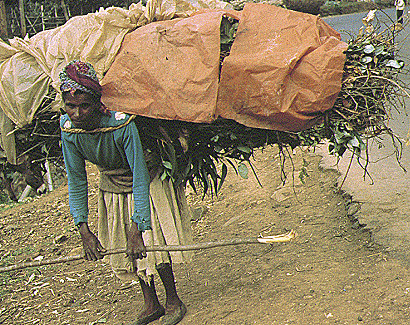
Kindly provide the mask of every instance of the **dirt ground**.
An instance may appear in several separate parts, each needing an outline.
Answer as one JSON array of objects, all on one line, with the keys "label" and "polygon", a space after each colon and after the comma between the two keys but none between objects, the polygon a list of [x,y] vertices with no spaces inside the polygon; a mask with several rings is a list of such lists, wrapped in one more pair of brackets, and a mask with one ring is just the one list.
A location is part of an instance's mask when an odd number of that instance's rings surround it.
[{"label": "dirt ground", "polygon": [[[262,188],[252,175],[246,180],[231,172],[218,198],[202,198],[189,191],[188,199],[195,213],[192,225],[195,242],[278,234],[294,229],[299,236],[292,242],[270,245],[264,244],[231,246],[197,251],[191,264],[174,266],[178,290],[189,311],[181,324],[199,325],[210,324],[238,325],[253,324],[301,324],[408,324],[410,317],[410,272],[392,258],[385,249],[373,241],[371,231],[358,223],[354,216],[358,206],[347,194],[336,190],[337,171],[319,169],[320,157],[300,150],[287,160],[288,182],[283,186],[280,179],[280,162],[274,148],[256,154],[255,165]],[[138,285],[124,285],[113,276],[108,265],[103,261],[94,262],[76,261],[67,263],[0,273],[0,324],[126,324],[134,319],[142,306],[142,296]],[[3,206],[0,215],[0,267],[41,258],[47,259],[81,253],[79,236],[69,215],[67,187],[64,183],[51,193],[22,204]],[[97,171],[93,166],[89,166],[91,227],[95,229]],[[164,292],[160,282],[156,281],[160,300],[164,302]],[[299,173],[306,168],[308,175],[303,184],[299,179]],[[290,172],[294,164],[295,173]]]}]

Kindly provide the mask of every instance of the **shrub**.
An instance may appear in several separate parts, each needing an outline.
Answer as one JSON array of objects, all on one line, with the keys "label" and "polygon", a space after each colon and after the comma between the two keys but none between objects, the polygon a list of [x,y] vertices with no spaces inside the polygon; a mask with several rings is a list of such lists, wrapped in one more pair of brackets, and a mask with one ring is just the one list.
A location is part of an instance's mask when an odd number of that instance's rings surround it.
[{"label": "shrub", "polygon": [[282,7],[283,5],[283,1],[281,0],[223,0],[227,2],[228,2],[232,5],[235,10],[243,10],[244,5],[247,3],[265,3]]},{"label": "shrub", "polygon": [[375,3],[380,9],[394,7],[394,0],[375,0]]},{"label": "shrub", "polygon": [[284,4],[286,7],[288,9],[297,11],[311,14],[316,15],[321,13],[320,8],[325,4],[326,0],[284,0]]},{"label": "shrub", "polygon": [[327,0],[320,8],[320,12],[321,16],[328,16],[333,15],[348,14],[360,12],[365,12],[374,9],[382,9],[392,7],[394,4],[394,0],[377,0],[368,2],[364,1],[356,1],[344,0],[346,1]]},{"label": "shrub", "polygon": [[336,15],[342,14],[342,9],[340,5],[340,1],[336,1],[331,0],[327,1],[321,6],[320,11],[321,16],[325,16]]}]

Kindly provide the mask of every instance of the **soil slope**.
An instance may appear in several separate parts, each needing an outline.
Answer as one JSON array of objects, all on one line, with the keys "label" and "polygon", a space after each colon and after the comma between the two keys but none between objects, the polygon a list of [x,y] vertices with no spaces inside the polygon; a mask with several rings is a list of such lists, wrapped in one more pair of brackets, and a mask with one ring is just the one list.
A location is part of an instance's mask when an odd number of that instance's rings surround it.
[{"label": "soil slope", "polygon": [[[373,240],[371,232],[357,222],[354,216],[356,205],[349,196],[337,190],[337,173],[333,170],[323,170],[319,167],[320,157],[297,150],[285,163],[288,179],[284,186],[281,181],[281,165],[278,153],[274,148],[255,155],[255,166],[262,188],[253,175],[244,180],[231,171],[218,197],[205,197],[188,191],[188,199],[195,213],[192,223],[195,242],[278,234],[294,229],[299,236],[293,242],[270,245],[263,244],[234,246],[197,251],[191,264],[174,266],[178,290],[189,310],[181,324],[190,325],[301,324],[408,324],[409,314],[410,273]],[[142,306],[142,296],[138,285],[123,284],[113,276],[105,261],[87,262],[80,261],[0,273],[0,324],[126,324],[134,319]],[[82,253],[80,239],[69,215],[67,187],[64,183],[53,192],[23,204],[4,206],[0,214],[0,266],[42,258],[46,259]],[[89,168],[91,227],[95,230],[98,171],[91,164]],[[160,300],[164,302],[164,293],[160,282],[156,281]],[[299,179],[299,174],[305,170],[308,174],[303,184]]]}]

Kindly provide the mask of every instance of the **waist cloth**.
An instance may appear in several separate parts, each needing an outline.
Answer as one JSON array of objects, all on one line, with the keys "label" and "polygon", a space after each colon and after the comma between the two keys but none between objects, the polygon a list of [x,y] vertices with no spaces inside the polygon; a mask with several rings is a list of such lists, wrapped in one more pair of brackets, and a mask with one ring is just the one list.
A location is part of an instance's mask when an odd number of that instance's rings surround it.
[{"label": "waist cloth", "polygon": [[[190,221],[191,217],[183,186],[175,188],[169,179],[162,180],[156,175],[151,177],[150,190],[151,222],[151,230],[142,232],[145,246],[158,245],[188,245],[193,243]],[[127,235],[134,208],[132,189],[132,171],[123,169],[113,170],[105,170],[99,166],[100,174],[98,205],[98,237],[104,248],[109,249],[125,248],[127,244]],[[124,282],[128,282],[137,279],[137,275],[144,279],[156,272],[156,265],[163,263],[182,263],[191,262],[193,251],[183,252],[148,252],[146,258],[137,261],[137,272],[132,271],[131,262],[122,254],[109,255],[104,258],[108,260],[116,276]]]}]

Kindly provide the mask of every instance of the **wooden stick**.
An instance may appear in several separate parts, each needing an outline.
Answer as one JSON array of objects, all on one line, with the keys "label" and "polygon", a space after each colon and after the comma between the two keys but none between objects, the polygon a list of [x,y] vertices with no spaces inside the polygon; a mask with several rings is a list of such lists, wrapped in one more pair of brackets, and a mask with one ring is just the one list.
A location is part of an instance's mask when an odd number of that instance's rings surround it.
[{"label": "wooden stick", "polygon": [[[273,236],[269,236],[254,238],[231,239],[212,242],[207,242],[188,245],[166,245],[162,246],[158,245],[150,246],[145,247],[147,252],[158,251],[185,251],[198,250],[232,245],[249,244],[258,244],[263,243],[268,244],[280,242],[286,242],[290,241],[296,237],[296,233],[292,230],[288,232],[289,233]],[[12,271],[30,267],[35,267],[74,261],[83,259],[85,255],[76,255],[74,256],[69,256],[39,261],[27,262],[22,263],[0,268],[0,273]],[[125,247],[120,249],[108,250],[102,253],[103,256],[125,253],[126,251]]]},{"label": "wooden stick", "polygon": [[1,0],[0,3],[0,37],[5,38],[3,39],[8,39],[8,18],[6,12],[6,1]]},{"label": "wooden stick", "polygon": [[67,22],[69,19],[69,14],[64,0],[61,0],[61,7],[62,7],[65,19]]},{"label": "wooden stick", "polygon": [[26,36],[27,32],[26,20],[25,13],[25,7],[24,0],[19,0],[19,11],[20,15],[21,33],[21,37],[23,38]]}]

